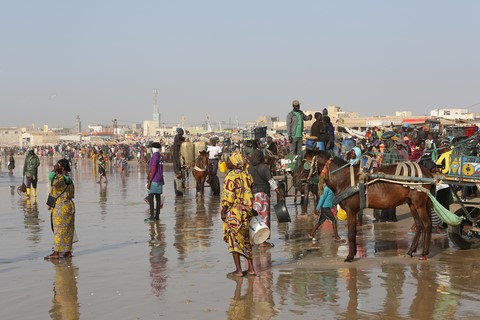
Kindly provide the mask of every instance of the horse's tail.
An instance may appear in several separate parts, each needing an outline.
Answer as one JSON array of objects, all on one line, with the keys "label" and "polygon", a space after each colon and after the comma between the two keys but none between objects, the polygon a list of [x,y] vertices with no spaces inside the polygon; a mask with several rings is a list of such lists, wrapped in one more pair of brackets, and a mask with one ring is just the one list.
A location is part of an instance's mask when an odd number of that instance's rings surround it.
[{"label": "horse's tail", "polygon": [[429,198],[431,197],[427,197],[427,204],[426,209],[427,207],[427,213],[431,214],[430,215],[431,217],[433,210],[433,203],[431,199]]}]

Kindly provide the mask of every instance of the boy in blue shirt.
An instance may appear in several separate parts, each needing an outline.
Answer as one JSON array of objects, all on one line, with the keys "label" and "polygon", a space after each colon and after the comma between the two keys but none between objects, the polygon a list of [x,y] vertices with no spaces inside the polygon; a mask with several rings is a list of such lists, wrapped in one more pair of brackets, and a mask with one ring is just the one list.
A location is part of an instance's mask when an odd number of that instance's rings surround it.
[{"label": "boy in blue shirt", "polygon": [[335,217],[332,211],[333,205],[333,199],[334,195],[332,190],[328,186],[324,186],[323,193],[318,202],[316,209],[316,211],[319,215],[318,221],[308,235],[309,238],[315,241],[314,234],[317,230],[323,223],[327,219],[331,221],[334,233],[335,241],[339,242],[343,240],[341,238],[338,234],[337,226],[337,222]]}]

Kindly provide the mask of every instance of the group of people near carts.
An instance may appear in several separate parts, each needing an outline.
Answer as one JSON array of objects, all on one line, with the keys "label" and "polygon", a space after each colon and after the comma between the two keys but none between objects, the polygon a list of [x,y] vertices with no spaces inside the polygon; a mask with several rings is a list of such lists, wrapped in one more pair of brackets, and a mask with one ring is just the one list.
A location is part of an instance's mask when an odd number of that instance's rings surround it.
[{"label": "group of people near carts", "polygon": [[[277,201],[283,201],[285,196],[273,177],[275,172],[280,167],[281,159],[292,153],[289,139],[277,134],[276,138],[269,136],[259,140],[248,146],[242,143],[222,143],[215,135],[209,142],[208,148],[210,167],[213,174],[217,173],[220,158],[225,160],[228,170],[224,179],[221,198],[221,218],[224,222],[224,240],[228,243],[229,251],[233,256],[236,269],[228,275],[233,276],[255,275],[252,262],[251,244],[248,235],[248,226],[251,216],[260,214],[266,224],[270,228],[270,189],[277,193]],[[304,153],[309,149],[325,149],[333,155],[342,158],[353,164],[369,159],[373,167],[410,160],[419,163],[435,173],[445,174],[449,172],[450,156],[457,151],[466,156],[479,157],[478,132],[468,137],[449,137],[410,128],[403,127],[396,129],[383,129],[376,128],[367,131],[364,137],[355,137],[344,134],[342,138],[336,133],[335,138],[326,143],[318,144],[314,135],[304,135],[302,149],[295,154],[297,164],[301,164]],[[315,242],[315,233],[322,223],[328,219],[332,224],[334,241],[343,241],[337,233],[335,210],[333,204],[333,193],[325,186],[318,194],[318,201],[313,212],[319,217],[308,236]],[[433,191],[437,199],[447,210],[454,201],[452,192],[459,193],[462,200],[466,200],[477,195],[477,187],[465,186],[452,190],[448,184],[438,184]],[[182,171],[182,163],[180,157],[180,148],[185,139],[183,129],[179,128],[174,139],[172,157],[175,175],[180,175]],[[374,210],[374,222],[397,222],[396,208]],[[443,233],[446,226],[436,214],[432,212],[434,231]],[[240,256],[246,257],[248,262],[248,270],[243,272],[240,263]],[[274,246],[267,239],[261,246]],[[415,233],[414,225],[408,232]]]},{"label": "group of people near carts", "polygon": [[[433,174],[449,175],[451,154],[473,157],[480,157],[479,130],[468,136],[449,137],[444,135],[429,132],[427,128],[412,129],[405,126],[397,129],[383,130],[376,128],[367,131],[363,137],[355,137],[346,135],[341,138],[335,139],[331,154],[348,161],[352,164],[356,164],[362,161],[370,161],[373,168],[386,164],[396,163],[406,161],[414,161],[428,168]],[[451,188],[449,184],[443,183],[437,185],[432,191],[442,206],[448,209],[454,201],[453,193],[458,194],[461,201],[466,201],[477,196],[477,187],[465,185]],[[374,210],[374,222],[397,222],[395,207],[390,209]],[[435,232],[442,234],[447,226],[432,210],[432,220]],[[315,149],[319,147],[316,143],[308,143],[309,139],[315,140],[315,135],[307,138],[306,148],[300,152],[298,158],[301,158],[306,149]],[[410,235],[416,232],[414,224],[409,231]],[[314,235],[309,235],[312,239]]]}]

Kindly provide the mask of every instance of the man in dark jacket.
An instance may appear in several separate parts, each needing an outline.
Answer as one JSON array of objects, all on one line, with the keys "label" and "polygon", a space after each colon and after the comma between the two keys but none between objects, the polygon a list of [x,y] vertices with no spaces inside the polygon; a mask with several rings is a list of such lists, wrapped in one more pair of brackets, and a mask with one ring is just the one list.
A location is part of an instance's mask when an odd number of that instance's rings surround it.
[{"label": "man in dark jacket", "polygon": [[36,200],[37,192],[38,170],[40,163],[39,157],[35,154],[35,150],[32,148],[27,152],[26,156],[23,170],[23,174],[26,178],[26,184],[27,188],[26,190],[26,194],[29,199],[30,196],[30,189],[32,192],[32,196],[35,202]]},{"label": "man in dark jacket", "polygon": [[174,135],[173,150],[173,167],[175,175],[177,176],[179,175],[181,170],[180,151],[181,144],[185,141],[185,137],[183,136],[184,132],[182,128],[177,128],[176,131],[177,132],[175,136]]}]

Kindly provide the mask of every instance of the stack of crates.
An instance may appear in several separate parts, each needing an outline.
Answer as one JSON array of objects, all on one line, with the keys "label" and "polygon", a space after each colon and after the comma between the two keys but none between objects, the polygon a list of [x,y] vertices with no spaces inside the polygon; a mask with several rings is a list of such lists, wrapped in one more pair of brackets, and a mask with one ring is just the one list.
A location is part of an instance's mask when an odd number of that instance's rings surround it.
[{"label": "stack of crates", "polygon": [[254,134],[254,139],[256,140],[267,137],[266,136],[267,128],[266,126],[262,127],[258,127],[254,128],[253,132]]},{"label": "stack of crates", "polygon": [[256,140],[267,137],[266,136],[267,128],[266,126],[264,127],[257,127],[252,130],[244,130],[240,132],[240,133],[242,140]]},{"label": "stack of crates", "polygon": [[286,154],[285,159],[281,159],[281,166],[285,171],[286,172],[293,172],[296,168],[296,155],[287,155]]},{"label": "stack of crates", "polygon": [[244,130],[240,132],[242,140],[252,140],[256,139],[254,137],[254,133],[252,131]]}]

